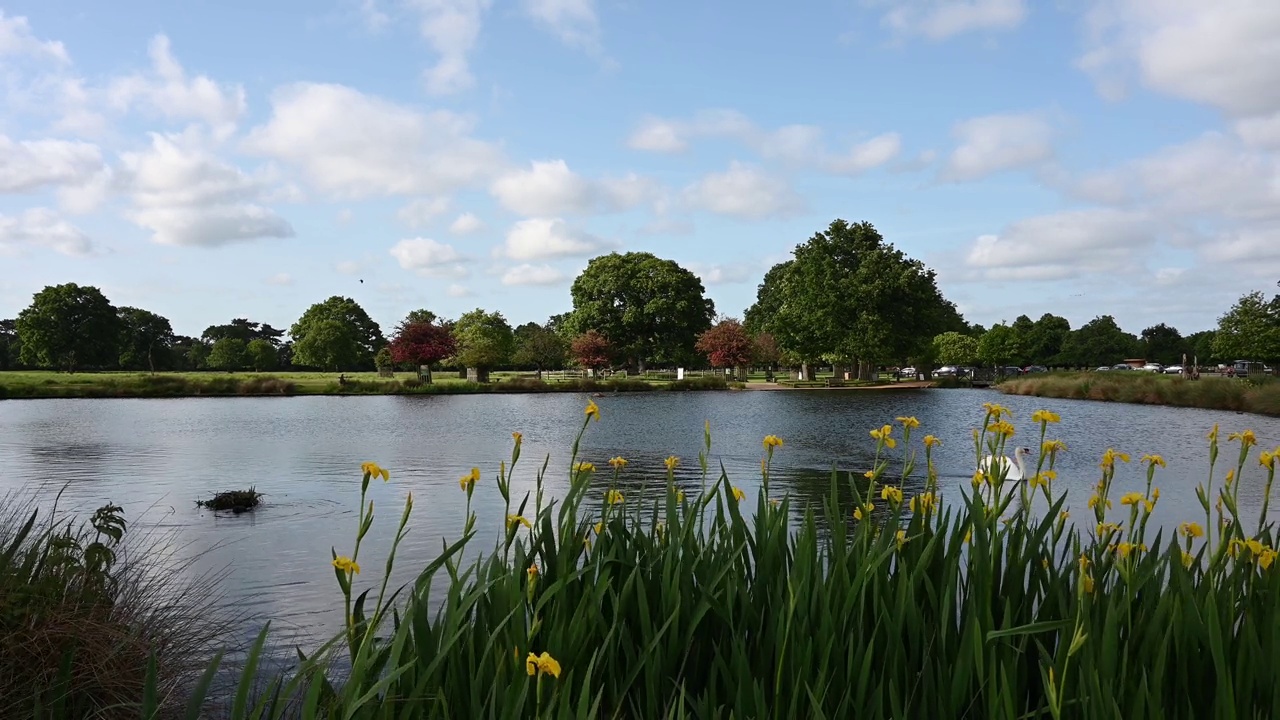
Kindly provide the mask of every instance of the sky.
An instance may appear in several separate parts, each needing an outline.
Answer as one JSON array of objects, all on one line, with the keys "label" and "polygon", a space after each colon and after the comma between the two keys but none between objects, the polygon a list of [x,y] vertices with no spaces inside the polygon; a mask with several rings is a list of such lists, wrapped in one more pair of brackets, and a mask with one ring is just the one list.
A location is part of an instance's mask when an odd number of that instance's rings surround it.
[{"label": "sky", "polygon": [[1245,291],[1275,291],[1280,269],[1280,3],[1274,0],[812,0],[803,3],[645,0],[189,0],[182,2],[0,1],[0,317],[13,317],[46,285],[73,282],[98,286],[115,303],[158,311],[183,335],[241,316],[287,328],[311,304],[336,294],[355,298],[387,330],[415,307],[453,318],[476,307],[500,311],[514,325],[570,310],[569,286],[591,257],[613,251],[648,251],[699,274],[720,313],[741,318],[766,270],[836,218],[871,222],[893,245],[937,270],[940,288],[971,321],[987,325],[1052,311],[1079,325],[1107,313],[1132,333],[1162,321],[1187,333],[1208,328]]}]

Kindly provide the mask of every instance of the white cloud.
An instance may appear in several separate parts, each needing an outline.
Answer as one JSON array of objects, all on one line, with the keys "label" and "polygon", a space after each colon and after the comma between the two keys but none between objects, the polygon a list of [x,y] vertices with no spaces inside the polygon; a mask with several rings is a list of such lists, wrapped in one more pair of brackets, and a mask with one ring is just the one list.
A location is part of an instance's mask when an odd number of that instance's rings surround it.
[{"label": "white cloud", "polygon": [[846,156],[831,159],[828,164],[831,171],[838,174],[855,175],[885,164],[897,157],[901,150],[901,136],[897,133],[884,133],[854,146]]},{"label": "white cloud", "polygon": [[335,219],[338,224],[345,225],[351,222],[354,216],[352,210],[348,208],[345,208],[339,211]]},{"label": "white cloud", "polygon": [[471,88],[475,82],[470,70],[468,58],[479,37],[484,12],[489,8],[490,0],[408,0],[409,5],[420,15],[420,33],[439,58],[436,64],[424,72],[424,82],[428,92],[437,95],[454,94]]},{"label": "white cloud", "polygon": [[745,263],[709,264],[699,263],[690,263],[688,267],[690,271],[699,276],[705,285],[735,284],[746,282],[754,276],[763,274],[753,265]]},{"label": "white cloud", "polygon": [[600,29],[594,0],[523,0],[524,9],[528,14],[558,37],[561,41],[568,45],[581,48],[592,53],[598,53],[600,49]]},{"label": "white cloud", "polygon": [[90,254],[94,249],[93,244],[83,232],[58,216],[54,211],[46,208],[31,208],[17,216],[7,216],[0,213],[0,249],[9,248],[20,250],[25,246],[47,247],[61,254],[71,256],[82,256]]},{"label": "white cloud", "polygon": [[533,161],[529,169],[511,170],[497,178],[492,184],[490,190],[503,206],[519,214],[540,216],[620,211],[630,209],[655,196],[657,189],[653,182],[632,174],[624,177],[590,181],[573,172],[563,160]]},{"label": "white cloud", "polygon": [[91,181],[105,169],[101,152],[97,146],[90,143],[52,139],[16,142],[0,134],[0,193],[30,193],[49,185],[81,185]]},{"label": "white cloud", "polygon": [[424,226],[434,219],[448,212],[452,206],[452,200],[446,196],[437,196],[428,198],[420,198],[412,201],[400,209],[397,213],[397,218],[411,228],[418,228]]},{"label": "white cloud", "polygon": [[543,260],[564,257],[585,256],[603,249],[608,243],[590,234],[570,227],[561,218],[531,218],[515,223],[508,232],[503,246],[495,250],[495,254],[519,261]]},{"label": "white cloud", "polygon": [[203,74],[189,79],[182,66],[172,54],[169,39],[164,35],[158,35],[150,42],[149,51],[152,62],[151,75],[137,74],[117,79],[110,83],[107,92],[109,103],[118,110],[125,111],[139,105],[153,113],[175,120],[199,120],[208,124],[221,137],[229,136],[247,107],[245,91],[241,85],[221,85]]},{"label": "white cloud", "polygon": [[482,230],[486,227],[484,222],[475,215],[469,212],[465,212],[457,217],[449,227],[449,231],[454,234],[461,235],[466,235],[473,234]]},{"label": "white cloud", "polygon": [[151,134],[151,148],[145,151],[122,154],[118,182],[132,197],[133,209],[126,215],[135,223],[153,231],[153,241],[163,245],[212,247],[259,238],[287,238],[295,235],[292,225],[273,211],[258,204],[265,190],[263,183],[219,159],[201,147],[200,139],[193,135],[171,135]]},{"label": "white cloud", "polygon": [[784,180],[768,175],[759,168],[734,161],[726,171],[709,173],[685,190],[685,198],[692,207],[714,213],[746,219],[761,219],[772,216],[785,216],[798,211],[804,207],[804,201]]},{"label": "white cloud", "polygon": [[360,273],[365,267],[358,261],[347,260],[336,263],[334,267],[336,271],[342,274],[354,276]]},{"label": "white cloud", "polygon": [[1007,114],[976,117],[956,123],[952,133],[958,143],[941,174],[942,179],[954,181],[972,181],[1003,171],[1042,163],[1053,157],[1053,129],[1047,120],[1037,114]]},{"label": "white cloud", "polygon": [[655,117],[646,117],[629,137],[627,141],[627,146],[636,150],[666,153],[676,153],[685,151],[688,147],[685,129],[675,122]]},{"label": "white cloud", "polygon": [[565,273],[547,264],[537,265],[523,264],[506,271],[501,278],[501,284],[508,286],[542,286],[559,284],[566,279]]},{"label": "white cloud", "polygon": [[32,32],[27,18],[23,16],[8,16],[0,9],[0,57],[28,57],[55,61],[56,63],[67,64],[71,62],[63,43],[56,41],[46,41],[37,39]]},{"label": "white cloud", "polygon": [[313,186],[334,196],[353,199],[379,195],[437,195],[486,182],[505,164],[498,146],[471,138],[472,120],[445,110],[425,113],[338,85],[302,83],[279,88],[272,95],[273,114],[267,123],[252,130],[243,145],[248,153],[274,158],[295,166]]},{"label": "white cloud", "polygon": [[1145,86],[1168,95],[1213,106],[1237,117],[1270,114],[1280,110],[1280,18],[1280,4],[1266,0],[1219,0],[1210,3],[1193,0],[1099,0],[1087,17],[1086,47],[1077,64],[1095,78],[1105,95],[1118,96],[1129,77],[1136,74]]},{"label": "white cloud", "polygon": [[447,289],[447,296],[454,298],[463,298],[471,296],[470,290],[464,286],[455,283],[450,285]]},{"label": "white cloud", "polygon": [[1102,208],[1061,212],[1029,218],[1010,224],[998,235],[979,236],[970,247],[964,259],[965,265],[978,273],[979,277],[990,280],[1051,280],[1071,278],[1088,273],[1126,274],[1131,272],[1141,254],[1155,243],[1156,233],[1149,218],[1145,214]]},{"label": "white cloud", "polygon": [[933,40],[941,40],[969,32],[984,30],[1012,30],[1021,25],[1027,16],[1026,0],[895,0],[893,8],[882,17],[882,23],[898,35],[917,35]]},{"label": "white cloud", "polygon": [[293,284],[294,280],[290,274],[286,273],[278,273],[266,279],[267,284],[275,286],[289,286]]},{"label": "white cloud", "polygon": [[811,167],[837,174],[856,174],[884,164],[896,157],[901,148],[901,137],[896,133],[884,133],[857,144],[845,152],[830,152],[826,145],[823,129],[815,125],[791,124],[769,131],[762,129],[740,112],[723,109],[697,111],[692,118],[684,120],[645,116],[627,140],[628,147],[638,150],[672,154],[686,151],[692,140],[699,138],[727,138],[743,144],[764,159],[798,167]]},{"label": "white cloud", "polygon": [[1267,116],[1262,116],[1242,119],[1236,122],[1235,127],[1236,134],[1247,144],[1255,147],[1276,150],[1280,150],[1280,111]]},{"label": "white cloud", "polygon": [[423,276],[451,276],[462,277],[468,274],[463,264],[467,259],[452,246],[427,238],[400,239],[389,251],[403,269],[414,271]]},{"label": "white cloud", "polygon": [[1217,133],[1207,133],[1191,141],[1162,148],[1151,154],[1115,168],[1087,175],[1082,182],[1086,195],[1089,188],[1104,187],[1113,190],[1116,203],[1137,203],[1151,208],[1162,216],[1195,217],[1250,221],[1280,218],[1280,157],[1245,147],[1229,136]]}]

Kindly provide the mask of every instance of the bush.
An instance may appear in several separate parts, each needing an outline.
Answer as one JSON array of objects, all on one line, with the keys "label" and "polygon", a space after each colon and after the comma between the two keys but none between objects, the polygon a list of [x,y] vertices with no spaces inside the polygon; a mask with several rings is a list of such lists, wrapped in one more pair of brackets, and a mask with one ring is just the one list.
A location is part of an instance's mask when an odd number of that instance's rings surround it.
[{"label": "bush", "polygon": [[1248,379],[1206,378],[1194,380],[1142,372],[1111,372],[1107,373],[1059,373],[1010,379],[995,386],[1003,393],[1046,397],[1179,406],[1250,412],[1280,416],[1280,383],[1273,378]]}]

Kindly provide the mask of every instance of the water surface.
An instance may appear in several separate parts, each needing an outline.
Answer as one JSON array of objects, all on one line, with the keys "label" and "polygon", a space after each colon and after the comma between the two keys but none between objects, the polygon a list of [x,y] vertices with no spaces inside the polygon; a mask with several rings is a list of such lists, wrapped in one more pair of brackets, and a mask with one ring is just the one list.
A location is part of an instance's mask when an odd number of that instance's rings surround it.
[{"label": "water surface", "polygon": [[[476,465],[484,475],[475,492],[482,549],[491,545],[504,511],[493,481],[500,461],[510,457],[512,431],[524,433],[523,455],[512,488],[518,496],[534,488],[537,468],[550,455],[546,489],[552,497],[566,488],[570,447],[583,419],[584,394],[496,395],[3,401],[0,406],[0,492],[19,490],[46,498],[63,489],[62,507],[87,511],[107,502],[121,504],[131,521],[171,529],[188,554],[201,555],[193,570],[224,569],[221,584],[228,597],[306,647],[340,627],[342,605],[329,567],[330,547],[349,554],[353,541],[361,461],[374,460],[390,470],[393,480],[370,487],[379,518],[363,552],[362,583],[373,583],[406,493],[414,492],[415,511],[399,558],[407,579],[440,551],[441,541],[459,536],[466,502],[457,479]],[[1280,419],[1238,413],[1010,396],[979,390],[618,394],[596,399],[604,418],[589,427],[580,454],[605,471],[608,458],[620,455],[631,461],[625,472],[628,500],[662,487],[663,459],[672,454],[682,458],[676,479],[689,490],[701,484],[697,461],[705,421],[712,423],[712,468],[723,464],[734,483],[755,497],[764,434],[777,434],[786,441],[774,460],[774,494],[789,493],[801,504],[826,494],[831,467],[860,474],[871,466],[875,446],[867,431],[900,415],[913,415],[923,424],[915,437],[932,432],[944,441],[935,454],[945,495],[954,500],[974,472],[971,430],[982,420],[982,402],[996,400],[1013,409],[1020,431],[1015,441],[1034,447],[1029,414],[1041,406],[1060,413],[1063,421],[1050,432],[1070,447],[1059,463],[1060,483],[1081,515],[1103,450],[1112,446],[1131,454],[1134,462],[1120,469],[1116,496],[1145,484],[1137,459],[1143,453],[1162,454],[1170,467],[1157,475],[1162,497],[1154,519],[1167,525],[1202,516],[1193,490],[1207,473],[1205,432],[1216,422],[1227,432],[1252,427],[1263,447],[1280,445]],[[266,494],[264,505],[250,514],[225,516],[196,508],[195,499],[251,485]],[[1255,517],[1262,496],[1261,475],[1253,460],[1240,492],[1245,517]],[[598,503],[607,475],[592,495]]]}]

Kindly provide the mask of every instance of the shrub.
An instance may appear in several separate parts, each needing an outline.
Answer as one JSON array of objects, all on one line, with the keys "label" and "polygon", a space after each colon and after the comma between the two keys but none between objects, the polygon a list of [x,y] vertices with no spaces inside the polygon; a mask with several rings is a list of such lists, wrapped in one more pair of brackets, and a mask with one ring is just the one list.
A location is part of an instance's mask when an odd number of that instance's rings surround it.
[{"label": "shrub", "polygon": [[1280,417],[1280,384],[1272,378],[1249,379],[1205,378],[1194,380],[1142,372],[1113,372],[1109,373],[1067,373],[1014,378],[996,385],[1000,391],[1012,394],[1146,404],[1156,404],[1251,412]]}]

